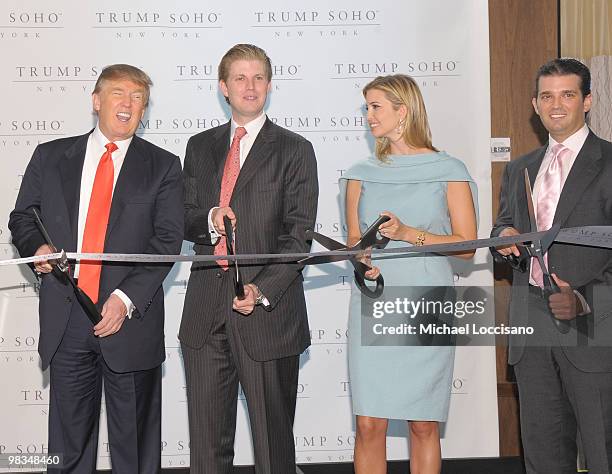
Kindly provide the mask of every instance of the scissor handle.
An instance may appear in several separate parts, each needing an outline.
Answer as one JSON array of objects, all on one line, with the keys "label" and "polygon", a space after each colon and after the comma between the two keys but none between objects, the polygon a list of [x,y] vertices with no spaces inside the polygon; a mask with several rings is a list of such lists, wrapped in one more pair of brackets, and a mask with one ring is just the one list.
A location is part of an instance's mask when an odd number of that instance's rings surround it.
[{"label": "scissor handle", "polygon": [[368,227],[362,235],[358,243],[350,249],[365,249],[369,247],[378,248],[384,248],[388,243],[390,239],[388,237],[384,237],[378,238],[379,225],[390,220],[390,216],[382,215]]},{"label": "scissor handle", "polygon": [[363,295],[367,296],[371,298],[375,299],[382,295],[384,288],[384,279],[381,273],[376,279],[376,288],[373,290],[365,284],[365,272],[372,268],[363,263],[353,260],[352,263],[355,269],[354,273],[355,283],[359,288]]}]

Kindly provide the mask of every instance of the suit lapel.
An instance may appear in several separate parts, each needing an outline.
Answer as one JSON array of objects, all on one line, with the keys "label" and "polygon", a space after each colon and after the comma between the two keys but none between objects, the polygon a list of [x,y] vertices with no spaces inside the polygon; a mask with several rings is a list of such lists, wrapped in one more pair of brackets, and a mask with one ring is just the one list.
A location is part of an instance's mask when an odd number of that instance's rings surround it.
[{"label": "suit lapel", "polygon": [[599,145],[598,140],[592,132],[590,132],[571,169],[564,184],[557,206],[553,222],[563,225],[573,210],[576,204],[579,200],[587,191],[588,186],[597,176],[601,167],[601,149]]},{"label": "suit lapel", "polygon": [[232,196],[232,200],[245,186],[253,177],[266,159],[271,155],[272,145],[275,140],[274,124],[267,118],[245,160],[238,177]]},{"label": "suit lapel", "polygon": [[138,186],[148,174],[148,165],[149,157],[145,150],[141,145],[141,138],[134,136],[129,146],[116,183],[113,194],[108,225],[106,233],[106,240],[107,242],[113,228],[122,212],[125,205],[125,201],[138,190]]},{"label": "suit lapel", "polygon": [[61,180],[61,185],[67,209],[70,228],[70,234],[73,246],[75,249],[77,244],[78,220],[80,193],[81,177],[88,140],[90,133],[79,137],[72,147],[65,152],[65,158],[59,163],[59,172]]},{"label": "suit lapel", "polygon": [[217,131],[216,130],[212,156],[215,163],[214,167],[216,171],[215,177],[220,190],[225,162],[230,146],[230,140],[231,122],[229,122],[222,126]]}]

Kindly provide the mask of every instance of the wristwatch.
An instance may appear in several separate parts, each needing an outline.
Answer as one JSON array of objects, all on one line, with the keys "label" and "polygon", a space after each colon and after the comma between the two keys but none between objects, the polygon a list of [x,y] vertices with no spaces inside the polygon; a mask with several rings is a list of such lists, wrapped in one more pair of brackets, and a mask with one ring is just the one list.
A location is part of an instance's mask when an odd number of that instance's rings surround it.
[{"label": "wristwatch", "polygon": [[255,300],[255,305],[260,305],[264,303],[265,297],[263,294],[255,284],[251,283],[252,286],[256,291],[258,295]]}]

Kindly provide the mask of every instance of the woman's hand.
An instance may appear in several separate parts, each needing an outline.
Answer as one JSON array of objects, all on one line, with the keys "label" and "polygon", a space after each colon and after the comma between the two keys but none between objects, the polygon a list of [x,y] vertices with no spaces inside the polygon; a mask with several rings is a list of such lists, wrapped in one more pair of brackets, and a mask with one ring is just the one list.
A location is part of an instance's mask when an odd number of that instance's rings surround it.
[{"label": "woman's hand", "polygon": [[408,241],[407,236],[408,231],[409,227],[403,224],[399,219],[399,218],[392,213],[388,211],[384,211],[379,215],[390,217],[390,220],[380,225],[379,229],[379,233],[384,237],[386,237],[392,240],[397,240]]}]

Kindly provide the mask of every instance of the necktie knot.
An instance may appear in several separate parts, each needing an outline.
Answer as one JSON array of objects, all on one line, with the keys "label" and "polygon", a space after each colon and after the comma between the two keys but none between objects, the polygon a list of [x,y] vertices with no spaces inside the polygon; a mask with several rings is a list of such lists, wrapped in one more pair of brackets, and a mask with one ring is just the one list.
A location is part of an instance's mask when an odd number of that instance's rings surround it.
[{"label": "necktie knot", "polygon": [[247,133],[246,129],[243,127],[237,127],[234,134],[234,140],[239,140],[243,138]]},{"label": "necktie knot", "polygon": [[565,146],[562,144],[558,143],[552,147],[551,151],[553,155],[553,161],[557,161],[562,160],[565,155],[569,152],[569,149]]},{"label": "necktie knot", "polygon": [[111,142],[105,145],[106,150],[110,153],[112,153],[118,149],[118,147],[115,143]]},{"label": "necktie knot", "polygon": [[[551,149],[552,154],[552,158],[548,166],[547,174],[552,173],[559,176],[559,177],[563,175],[563,170],[565,166],[564,159],[569,153],[571,150],[562,144],[556,143]],[[561,186],[561,181],[559,180],[558,186]]]}]

